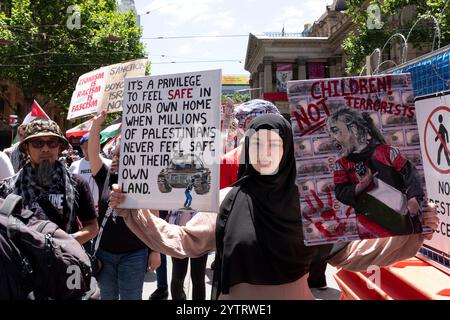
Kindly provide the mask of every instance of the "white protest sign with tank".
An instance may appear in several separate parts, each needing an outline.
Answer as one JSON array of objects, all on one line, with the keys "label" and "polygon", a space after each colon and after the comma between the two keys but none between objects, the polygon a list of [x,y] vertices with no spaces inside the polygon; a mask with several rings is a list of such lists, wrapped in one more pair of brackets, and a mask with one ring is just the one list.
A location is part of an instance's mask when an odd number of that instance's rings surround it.
[{"label": "white protest sign with tank", "polygon": [[171,210],[175,208],[184,208],[217,212],[219,205],[220,118],[221,70],[131,78],[126,78],[123,105],[121,151],[119,177],[119,184],[127,197],[121,208],[150,208],[164,210]]}]

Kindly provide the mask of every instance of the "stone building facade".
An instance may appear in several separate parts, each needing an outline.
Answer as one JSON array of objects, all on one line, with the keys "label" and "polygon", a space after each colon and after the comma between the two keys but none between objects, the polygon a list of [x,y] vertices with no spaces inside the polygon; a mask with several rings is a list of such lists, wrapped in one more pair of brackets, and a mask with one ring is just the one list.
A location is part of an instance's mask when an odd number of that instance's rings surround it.
[{"label": "stone building facade", "polygon": [[284,66],[291,69],[292,80],[297,80],[330,77],[339,77],[344,76],[344,68],[345,56],[340,44],[348,33],[354,27],[349,17],[341,12],[334,10],[334,5],[326,6],[326,12],[311,26],[299,34],[268,33],[263,36],[249,35],[245,64],[245,69],[250,72],[250,82],[252,98],[261,98],[274,102],[283,114],[288,118],[289,112],[286,92],[277,85],[277,70]]},{"label": "stone building facade", "polygon": [[[341,46],[348,33],[356,29],[349,16],[342,12],[343,1],[334,0],[332,4],[327,6],[321,17],[311,25],[306,26],[303,32],[294,34],[290,33],[265,33],[264,36],[249,35],[245,64],[245,68],[250,74],[250,85],[253,98],[261,98],[274,102],[285,116],[289,118],[289,111],[286,92],[276,84],[278,72],[285,65],[291,70],[291,80],[301,80],[308,79],[346,76],[345,71],[345,64],[346,56]],[[393,37],[389,42],[380,59],[375,51],[367,60],[366,73],[371,74],[378,61],[401,63],[403,47],[399,37]],[[398,10],[397,14],[384,19],[385,27],[389,30],[404,30],[410,21],[415,19],[417,15],[415,6],[409,5]],[[424,43],[417,49],[409,43],[407,53],[404,57],[407,61],[432,50],[431,43]],[[379,72],[389,68],[393,65],[385,63]],[[361,10],[365,10],[371,1],[367,0],[362,6]]]}]

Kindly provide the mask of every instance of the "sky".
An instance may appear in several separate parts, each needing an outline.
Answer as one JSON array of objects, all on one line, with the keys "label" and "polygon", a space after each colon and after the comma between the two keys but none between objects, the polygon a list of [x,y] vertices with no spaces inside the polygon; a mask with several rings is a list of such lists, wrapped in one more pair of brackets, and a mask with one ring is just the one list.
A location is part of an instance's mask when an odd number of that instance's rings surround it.
[{"label": "sky", "polygon": [[[265,32],[281,32],[283,25],[285,33],[293,33],[302,32],[306,23],[313,23],[326,11],[326,5],[331,4],[333,0],[198,0],[135,0],[136,7],[143,30],[142,40],[146,45],[147,54],[152,63],[151,68],[151,74],[156,75],[216,69],[222,69],[222,75],[250,75],[244,68],[249,33],[261,35]],[[176,39],[168,39],[166,37],[185,37]],[[231,35],[239,35],[239,37],[228,37]],[[164,36],[165,39],[153,39]],[[195,38],[189,36],[204,36]]]}]

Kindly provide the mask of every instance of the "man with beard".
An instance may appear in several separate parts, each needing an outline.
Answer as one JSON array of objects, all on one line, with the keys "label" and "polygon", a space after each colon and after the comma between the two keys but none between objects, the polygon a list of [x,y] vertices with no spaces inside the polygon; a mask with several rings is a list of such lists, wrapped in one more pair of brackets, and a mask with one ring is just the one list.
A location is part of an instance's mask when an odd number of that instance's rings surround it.
[{"label": "man with beard", "polygon": [[98,231],[97,217],[92,196],[86,182],[76,175],[72,175],[58,160],[59,154],[70,146],[59,127],[54,121],[48,119],[34,120],[26,127],[23,140],[19,143],[19,150],[29,156],[29,160],[19,172],[13,176],[0,182],[0,197],[4,198],[9,194],[13,193],[22,196],[24,207],[36,213],[39,219],[51,220],[82,244],[95,237]]}]

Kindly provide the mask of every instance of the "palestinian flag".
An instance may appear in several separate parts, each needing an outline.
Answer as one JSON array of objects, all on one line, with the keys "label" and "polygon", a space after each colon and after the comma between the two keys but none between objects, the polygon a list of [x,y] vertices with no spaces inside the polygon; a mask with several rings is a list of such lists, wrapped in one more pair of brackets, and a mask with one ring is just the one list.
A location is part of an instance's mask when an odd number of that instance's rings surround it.
[{"label": "palestinian flag", "polygon": [[109,157],[110,157],[110,153],[117,145],[120,140],[121,139],[119,139],[121,135],[120,132],[118,134],[105,144],[102,150],[103,150],[103,153]]},{"label": "palestinian flag", "polygon": [[118,135],[121,131],[121,122],[113,124],[114,123],[103,130],[100,133],[101,138],[100,139],[100,144],[102,144],[109,140],[109,139],[114,137]]},{"label": "palestinian flag", "polygon": [[33,100],[33,104],[31,108],[31,112],[27,114],[27,115],[22,123],[22,124],[26,124],[25,125],[36,119],[50,119],[50,118],[45,112],[42,108],[36,101],[37,100]]},{"label": "palestinian flag", "polygon": [[366,230],[379,237],[384,237],[392,235],[407,235],[415,232],[412,216],[407,212],[407,202],[406,195],[379,179],[374,178],[375,186],[374,188],[357,196],[357,200],[354,206],[357,212],[358,223],[363,225]]},{"label": "palestinian flag", "polygon": [[[22,125],[26,125],[33,121],[33,120],[40,119],[50,119],[50,118],[36,101],[37,100],[33,100],[33,104],[31,108],[31,110],[25,117],[22,123]],[[12,143],[13,144],[19,142],[19,135],[17,134],[14,139]]]}]

